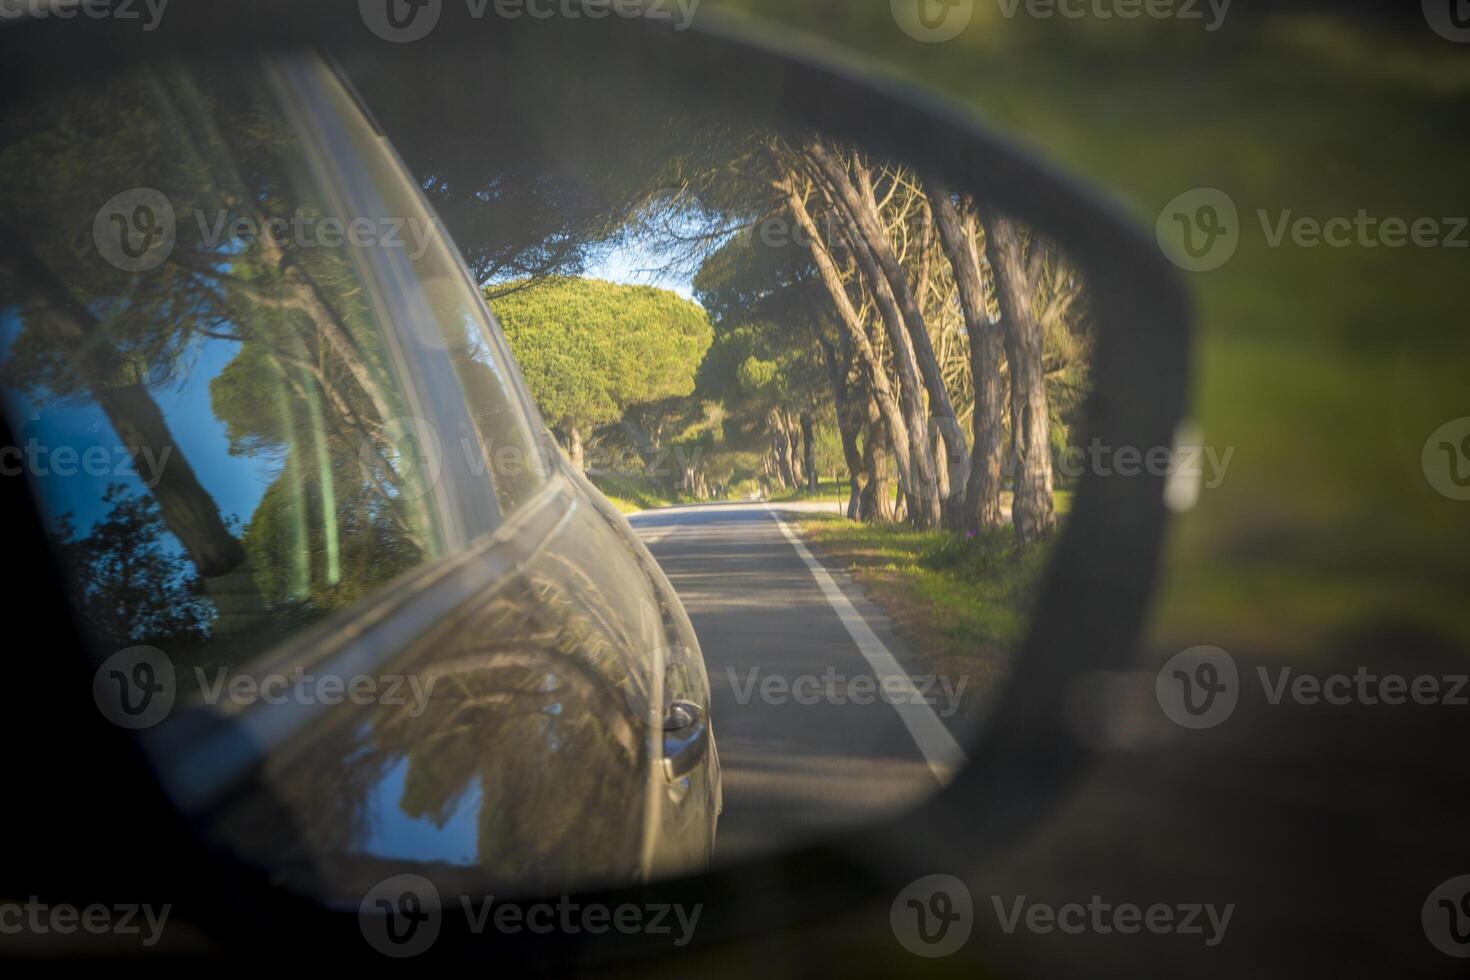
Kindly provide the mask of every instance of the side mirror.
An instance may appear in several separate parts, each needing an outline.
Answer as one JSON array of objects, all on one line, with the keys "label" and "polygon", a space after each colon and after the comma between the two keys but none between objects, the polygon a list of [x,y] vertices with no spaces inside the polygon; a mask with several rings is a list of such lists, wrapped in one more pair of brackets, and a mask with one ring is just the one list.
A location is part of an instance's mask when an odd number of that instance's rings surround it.
[{"label": "side mirror", "polygon": [[[9,347],[6,444],[20,445],[27,424],[64,415],[66,396],[129,397],[152,420],[149,381],[173,371],[224,370],[198,354],[244,304],[275,299],[237,293],[248,247],[208,242],[201,201],[232,196],[221,175],[258,169],[280,179],[225,208],[270,207],[304,171],[367,158],[322,197],[411,180],[462,253],[474,285],[497,301],[529,283],[648,258],[704,302],[717,331],[757,338],[726,371],[780,412],[794,382],[863,392],[853,446],[885,446],[893,468],[868,499],[879,521],[902,514],[920,530],[991,535],[1014,561],[1038,540],[1047,548],[1014,645],[990,651],[990,679],[968,723],[899,712],[937,778],[916,808],[700,874],[649,882],[578,880],[604,903],[702,904],[702,924],[685,949],[707,952],[737,936],[784,927],[790,907],[825,911],[885,902],[930,867],[941,843],[946,865],[965,869],[1018,840],[1085,772],[1093,756],[1073,711],[1099,673],[1128,665],[1154,579],[1168,509],[1164,499],[1188,388],[1189,312],[1173,272],[1153,240],[1091,192],[947,103],[851,64],[796,52],[776,37],[706,10],[687,23],[617,4],[567,3],[588,16],[505,17],[495,5],[386,1],[332,9],[262,1],[243,6],[173,8],[147,33],[124,21],[41,19],[0,29],[0,155],[32,146],[35,165],[0,195],[0,336]],[[68,574],[42,529],[78,502],[74,483],[50,500],[9,479],[6,506],[29,518],[17,561],[45,571],[6,598],[14,617],[43,615],[58,625],[50,654],[24,660],[16,730],[74,732],[89,749],[81,764],[29,753],[16,774],[47,818],[14,831],[23,890],[50,879],[59,853],[77,869],[67,887],[147,885],[161,895],[187,895],[202,923],[229,942],[262,921],[331,949],[367,953],[349,896],[401,873],[431,881],[442,903],[433,954],[480,956],[489,942],[502,962],[558,963],[667,953],[667,941],[647,934],[584,938],[481,935],[458,914],[459,898],[493,892],[496,876],[473,863],[285,847],[306,871],[236,845],[254,818],[310,824],[302,797],[256,798],[258,770],[303,767],[297,723],[328,739],[354,725],[333,711],[289,723],[265,716],[248,733],[226,712],[146,741],[99,716],[90,691],[97,663],[57,585]],[[721,747],[730,800],[732,757],[719,709],[676,698],[667,710],[660,766],[674,785]],[[190,155],[118,132],[112,154],[94,131],[48,135],[58,110],[98,105],[122,91],[143,93],[95,126],[194,127],[241,157]],[[242,510],[244,526],[190,527],[177,497],[164,518],[220,611],[230,593],[211,558],[253,535],[289,533]],[[270,454],[249,398],[209,381],[188,425],[229,430],[233,455]],[[405,309],[439,309],[448,273],[420,284],[402,262],[361,300],[389,320],[424,329]],[[422,496],[426,526],[459,528],[461,544],[495,523],[489,502],[438,487]],[[107,378],[75,368],[101,345],[32,318],[60,307],[100,322],[121,317]],[[332,782],[349,825],[355,799],[387,792],[339,758],[293,772],[299,783]],[[402,165],[366,153],[322,119],[335,112],[396,147]],[[1090,446],[1165,454],[1159,466],[1094,468],[1076,450]],[[444,777],[449,752],[427,737],[384,762],[387,772],[418,750],[421,780]],[[245,608],[261,659],[285,656],[264,631],[279,604]],[[208,808],[181,807],[175,764],[209,782]],[[164,236],[139,188],[186,209]],[[102,263],[90,221],[120,232],[129,248]],[[161,250],[171,292],[143,275]],[[777,345],[781,329],[801,332],[805,354]],[[135,194],[109,225],[104,205],[123,193]],[[738,897],[780,886],[783,903]],[[318,273],[315,283],[347,275],[347,262]],[[277,166],[282,132],[296,156]],[[310,262],[283,246],[277,264]],[[854,474],[851,514],[864,507]]]}]

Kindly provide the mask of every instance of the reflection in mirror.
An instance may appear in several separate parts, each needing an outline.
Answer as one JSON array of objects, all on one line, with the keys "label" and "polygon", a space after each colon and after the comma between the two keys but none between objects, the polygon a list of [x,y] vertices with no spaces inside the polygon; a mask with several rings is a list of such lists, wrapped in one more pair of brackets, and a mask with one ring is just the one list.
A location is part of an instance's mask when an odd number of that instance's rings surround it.
[{"label": "reflection in mirror", "polygon": [[[331,610],[349,606],[405,570],[444,552],[432,513],[404,491],[404,467],[381,435],[386,422],[409,415],[370,299],[344,249],[296,249],[267,233],[245,242],[229,224],[265,229],[295,216],[318,225],[329,212],[264,71],[143,72],[104,90],[64,90],[5,120],[4,166],[13,177],[4,189],[5,379],[38,473],[52,476],[45,499],[87,631],[105,650],[145,643],[169,649],[184,663],[241,663]],[[115,250],[91,249],[91,229],[112,224],[124,231]],[[363,454],[379,457],[370,481],[357,463]],[[118,195],[99,211],[98,187]]]},{"label": "reflection in mirror", "polygon": [[178,794],[217,838],[306,892],[352,898],[403,866],[516,895],[677,874],[822,837],[909,808],[953,779],[1004,680],[1077,478],[1100,457],[1083,446],[1093,328],[1084,271],[1023,219],[903,158],[784,121],[778,103],[730,106],[609,55],[587,55],[584,86],[533,45],[490,56],[441,51],[432,83],[412,81],[410,52],[373,48],[343,54],[339,78],[306,54],[223,66],[148,66],[104,87],[64,85],[0,118],[0,358],[15,449],[38,496],[104,691],[116,681],[119,725],[145,729]]},{"label": "reflection in mirror", "polygon": [[[723,771],[724,803],[714,857],[735,860],[899,812],[939,789],[960,766],[1007,674],[1056,535],[1088,458],[1084,432],[1093,332],[1084,270],[1052,242],[972,188],[948,187],[917,160],[786,121],[777,79],[754,80],[749,100],[671,79],[594,40],[558,57],[511,43],[456,69],[454,84],[406,85],[407,64],[377,53],[347,65],[356,86],[468,259],[548,425],[573,465],[623,508],[673,584],[696,629],[711,687],[711,719]],[[568,62],[607,84],[581,85],[558,72]]]}]

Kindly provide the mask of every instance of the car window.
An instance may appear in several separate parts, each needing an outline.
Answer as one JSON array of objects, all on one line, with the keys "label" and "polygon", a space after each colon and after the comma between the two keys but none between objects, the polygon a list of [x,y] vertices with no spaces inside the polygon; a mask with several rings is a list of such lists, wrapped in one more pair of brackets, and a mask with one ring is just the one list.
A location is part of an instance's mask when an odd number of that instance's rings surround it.
[{"label": "car window", "polygon": [[519,396],[512,360],[464,263],[386,138],[359,108],[353,96],[319,59],[305,59],[291,63],[288,70],[309,117],[305,124],[321,147],[319,166],[356,201],[356,213],[383,216],[383,234],[396,238],[401,247],[372,248],[366,255],[377,266],[376,280],[396,322],[404,323],[418,342],[445,353],[454,377],[418,379],[427,399],[444,393],[448,401],[437,409],[445,416],[457,415],[467,403],[471,430],[441,435],[448,451],[474,475],[490,474],[501,512],[509,514],[526,502],[546,482],[547,464],[537,432],[542,428],[527,400]]},{"label": "car window", "polygon": [[102,655],[143,644],[166,653],[186,690],[199,674],[184,667],[238,666],[331,615],[357,607],[387,584],[491,531],[545,481],[545,469],[482,305],[410,182],[338,86],[323,86],[309,99],[297,85],[302,71],[325,72],[316,62],[296,61],[231,67],[165,67],[51,94],[0,117],[0,365],[13,440],[0,465],[32,479],[84,630]]}]

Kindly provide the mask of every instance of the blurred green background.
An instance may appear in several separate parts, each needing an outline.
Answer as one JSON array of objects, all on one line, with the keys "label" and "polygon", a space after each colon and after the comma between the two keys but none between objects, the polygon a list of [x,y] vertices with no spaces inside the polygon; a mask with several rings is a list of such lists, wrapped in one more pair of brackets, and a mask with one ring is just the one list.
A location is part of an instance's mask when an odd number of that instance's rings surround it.
[{"label": "blurred green background", "polygon": [[1420,452],[1435,429],[1470,412],[1470,338],[1464,310],[1470,248],[1269,247],[1256,210],[1309,217],[1448,218],[1470,214],[1466,164],[1470,159],[1470,44],[1455,44],[1432,32],[1415,2],[1394,17],[1356,16],[1330,6],[1234,5],[1214,32],[1202,20],[1034,19],[997,0],[974,0],[970,24],[953,40],[924,44],[900,30],[889,0],[703,0],[706,8],[779,22],[785,40],[818,46],[835,42],[877,59],[884,71],[940,91],[974,108],[988,123],[1112,196],[1151,234],[1164,205],[1199,186],[1223,189],[1240,209],[1241,246],[1227,264],[1209,272],[1185,273],[1199,308],[1193,412],[1210,446],[1236,449],[1226,480],[1174,521],[1149,641],[1164,651],[1204,643],[1297,659],[1338,655],[1369,664],[1415,650],[1470,647],[1470,504],[1438,494],[1426,479]]}]

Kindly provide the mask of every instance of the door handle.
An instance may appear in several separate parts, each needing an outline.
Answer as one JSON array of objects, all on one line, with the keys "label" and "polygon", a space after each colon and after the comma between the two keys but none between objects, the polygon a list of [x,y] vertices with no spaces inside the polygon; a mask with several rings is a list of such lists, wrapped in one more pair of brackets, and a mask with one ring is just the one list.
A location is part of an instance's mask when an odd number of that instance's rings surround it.
[{"label": "door handle", "polygon": [[663,761],[664,774],[669,782],[675,782],[693,771],[707,756],[709,748],[709,727],[705,710],[692,702],[675,701],[670,706],[664,720]]}]

